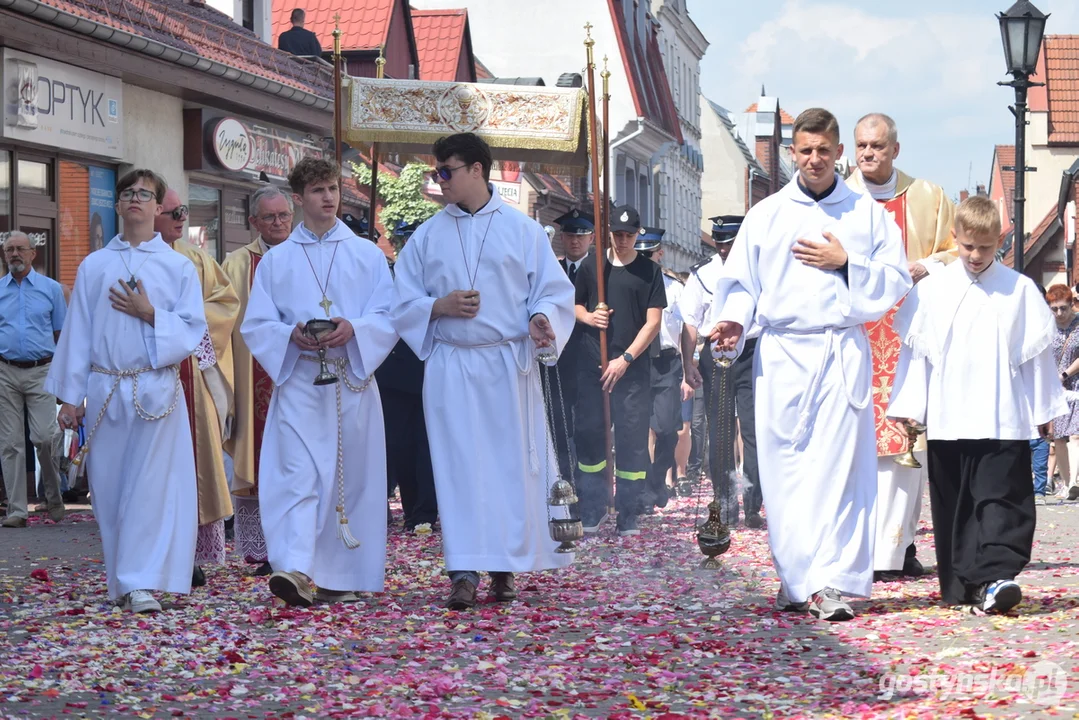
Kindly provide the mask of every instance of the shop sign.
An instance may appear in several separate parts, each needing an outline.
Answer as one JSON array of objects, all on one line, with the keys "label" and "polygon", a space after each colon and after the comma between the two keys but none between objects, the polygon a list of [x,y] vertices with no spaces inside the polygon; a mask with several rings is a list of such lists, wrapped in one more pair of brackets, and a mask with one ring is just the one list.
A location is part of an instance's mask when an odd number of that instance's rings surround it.
[{"label": "shop sign", "polygon": [[507,203],[516,205],[520,203],[521,183],[513,183],[498,181],[490,181],[503,200]]},{"label": "shop sign", "polygon": [[248,120],[229,117],[211,121],[212,134],[210,140],[213,151],[213,159],[222,169],[256,177],[263,173],[272,180],[285,181],[293,168],[304,157],[322,158],[327,156],[326,150],[318,144],[315,138],[275,127],[262,125]]},{"label": "shop sign", "polygon": [[122,84],[120,79],[8,48],[2,48],[4,97],[3,116],[3,137],[13,140],[31,142],[55,148],[118,159],[123,156],[123,129]]}]

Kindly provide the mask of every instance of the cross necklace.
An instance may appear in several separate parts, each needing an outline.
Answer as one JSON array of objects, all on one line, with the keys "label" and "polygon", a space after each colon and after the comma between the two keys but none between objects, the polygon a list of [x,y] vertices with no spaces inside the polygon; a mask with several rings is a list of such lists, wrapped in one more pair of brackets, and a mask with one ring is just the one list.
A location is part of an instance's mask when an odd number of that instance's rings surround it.
[{"label": "cross necklace", "polygon": [[[146,258],[133,271],[131,268],[121,250],[120,257],[122,261],[129,273],[130,279],[125,283],[131,290],[135,290],[137,286],[137,281],[135,271],[141,268],[142,265],[146,263],[150,256],[149,252]],[[131,248],[133,255],[134,249]]]},{"label": "cross necklace", "polygon": [[334,303],[328,298],[327,293],[330,274],[336,255],[338,249],[340,245],[340,241],[334,243],[334,249],[326,276],[325,284],[321,282],[316,271],[309,255],[305,243],[301,245],[322,295],[322,300],[318,303],[323,309],[327,318],[331,318],[330,308]]}]

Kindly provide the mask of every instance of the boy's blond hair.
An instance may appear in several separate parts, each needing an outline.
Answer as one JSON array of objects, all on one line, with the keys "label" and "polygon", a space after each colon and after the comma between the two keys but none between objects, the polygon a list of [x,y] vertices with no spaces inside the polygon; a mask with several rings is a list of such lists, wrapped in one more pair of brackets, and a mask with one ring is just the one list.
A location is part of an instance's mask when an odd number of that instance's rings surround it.
[{"label": "boy's blond hair", "polygon": [[961,230],[969,236],[978,237],[989,236],[999,240],[1001,232],[1001,221],[999,211],[996,204],[987,197],[975,195],[968,198],[961,203],[956,211],[955,222],[955,230],[957,235]]}]

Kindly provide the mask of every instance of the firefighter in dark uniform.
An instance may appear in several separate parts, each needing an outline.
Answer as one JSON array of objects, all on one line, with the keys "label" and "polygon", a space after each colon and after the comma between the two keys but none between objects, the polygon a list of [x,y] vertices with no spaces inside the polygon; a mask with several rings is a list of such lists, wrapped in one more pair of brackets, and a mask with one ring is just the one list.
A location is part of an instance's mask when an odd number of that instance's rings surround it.
[{"label": "firefighter in dark uniform", "polygon": [[[575,276],[577,322],[586,325],[578,367],[579,380],[576,419],[579,512],[586,533],[596,533],[607,517],[606,456],[602,393],[609,392],[614,431],[617,525],[620,537],[638,535],[637,520],[641,504],[640,494],[646,485],[649,466],[648,437],[651,414],[651,364],[648,354],[658,333],[667,299],[659,266],[633,249],[642,226],[637,211],[630,206],[617,206],[610,213],[611,247],[605,259],[604,270],[607,309],[598,307],[595,255],[586,259]],[[600,329],[606,329],[609,361],[606,372],[600,371]]]},{"label": "firefighter in dark uniform", "polygon": [[[554,435],[553,440],[561,478],[572,479],[575,465],[571,446],[574,435],[574,416],[577,399],[577,369],[585,327],[578,322],[557,361],[557,379],[553,368],[541,364],[541,380],[552,399],[553,407],[547,409],[551,416]],[[561,227],[561,236],[565,257],[559,261],[571,282],[575,281],[578,269],[589,255],[594,236],[594,223],[592,215],[580,210],[574,209],[553,221]],[[559,403],[559,387],[561,391],[561,403]]]},{"label": "firefighter in dark uniform", "polygon": [[[682,426],[682,387],[683,373],[680,349],[683,326],[678,309],[678,301],[684,284],[669,270],[662,269],[667,307],[663,310],[660,331],[654,344],[651,362],[652,405],[650,427],[655,436],[652,462],[648,474],[647,491],[642,494],[642,513],[651,514],[654,507],[666,507],[669,497],[666,476],[673,466],[679,430]],[[646,227],[638,237],[634,248],[640,253],[662,267],[664,229]],[[658,353],[654,350],[658,342]]]},{"label": "firefighter in dark uniform", "polygon": [[[411,531],[418,525],[436,523],[438,514],[431,459],[425,422],[422,395],[424,376],[424,365],[403,340],[399,341],[375,373],[383,410],[387,450],[387,475],[390,489],[395,483],[400,490],[405,529]],[[403,245],[420,224],[401,222],[393,234]]]}]

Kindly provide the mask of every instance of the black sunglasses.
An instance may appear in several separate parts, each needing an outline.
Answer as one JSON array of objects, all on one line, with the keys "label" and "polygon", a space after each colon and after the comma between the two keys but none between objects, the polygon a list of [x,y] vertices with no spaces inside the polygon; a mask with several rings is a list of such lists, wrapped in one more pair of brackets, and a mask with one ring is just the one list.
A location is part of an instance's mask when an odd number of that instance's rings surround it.
[{"label": "black sunglasses", "polygon": [[440,179],[443,181],[448,181],[452,178],[452,173],[460,169],[467,167],[468,166],[464,164],[456,167],[442,166],[435,169],[430,175],[432,181],[436,182]]},{"label": "black sunglasses", "polygon": [[180,205],[169,213],[174,220],[180,220],[184,218],[189,216],[189,209],[187,205]]}]

